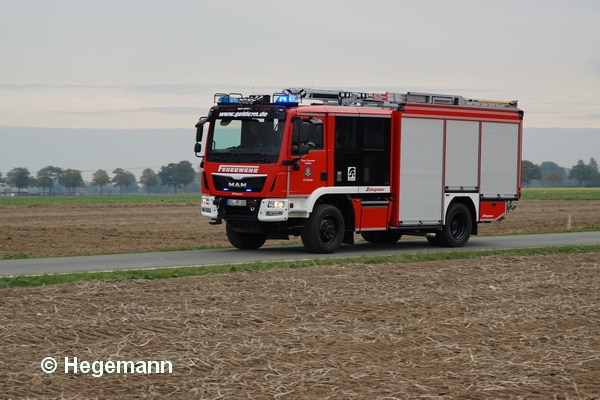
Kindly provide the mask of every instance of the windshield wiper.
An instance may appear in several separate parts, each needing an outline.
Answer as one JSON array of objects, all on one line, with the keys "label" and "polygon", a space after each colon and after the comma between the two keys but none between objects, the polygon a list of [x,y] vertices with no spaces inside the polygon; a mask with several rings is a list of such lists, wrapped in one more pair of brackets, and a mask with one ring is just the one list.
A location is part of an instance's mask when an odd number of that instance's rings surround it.
[{"label": "windshield wiper", "polygon": [[[262,158],[266,163],[270,163],[271,162],[271,158],[267,154],[259,152],[253,152],[251,153],[244,153],[245,155],[256,156],[256,155],[262,157]],[[258,162],[257,160],[256,162]]]},{"label": "windshield wiper", "polygon": [[238,153],[237,155],[232,149],[228,149],[229,153],[227,153],[233,155],[233,158],[234,156],[236,162],[237,162],[241,161],[239,159]]},{"label": "windshield wiper", "polygon": [[226,161],[232,158],[228,156],[233,156],[233,159],[237,162],[239,162],[239,155],[236,153],[231,149],[224,149],[226,150],[221,150],[217,152],[210,154],[212,160],[217,161]]}]

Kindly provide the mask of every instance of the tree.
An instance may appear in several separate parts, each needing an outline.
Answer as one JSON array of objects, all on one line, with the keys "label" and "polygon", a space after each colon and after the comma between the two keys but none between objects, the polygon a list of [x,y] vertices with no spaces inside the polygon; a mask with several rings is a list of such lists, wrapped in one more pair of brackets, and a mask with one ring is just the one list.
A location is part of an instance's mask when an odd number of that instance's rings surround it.
[{"label": "tree", "polygon": [[591,178],[591,170],[589,166],[585,164],[582,160],[579,160],[577,164],[570,169],[569,178],[575,179],[579,181],[580,186],[583,186],[583,183],[589,181]]},{"label": "tree", "polygon": [[554,184],[556,184],[563,181],[564,179],[564,175],[556,171],[552,172],[550,172],[546,177],[546,179],[550,182]]},{"label": "tree", "polygon": [[68,190],[70,194],[74,194],[77,187],[85,187],[84,182],[80,170],[70,169],[65,169],[61,175],[58,180],[59,184],[63,186]]},{"label": "tree", "polygon": [[149,188],[158,184],[158,179],[156,174],[151,168],[147,168],[143,170],[142,175],[140,178],[139,183],[146,187],[146,190],[148,194],[149,192]]},{"label": "tree", "polygon": [[187,190],[187,185],[193,182],[196,176],[195,172],[192,165],[189,161],[182,161],[177,164],[177,173],[178,183],[183,186],[184,190]]},{"label": "tree", "polygon": [[594,158],[592,157],[587,165],[581,160],[579,160],[578,164],[572,168],[570,175],[574,174],[572,177],[580,181],[580,185],[583,186],[583,182],[587,183],[587,186],[592,186],[597,185],[600,181],[600,173],[598,169],[598,164]]},{"label": "tree", "polygon": [[540,164],[540,168],[542,177],[542,179],[554,185],[558,183],[563,181],[566,177],[565,169],[560,166],[554,162],[549,161],[545,161]]},{"label": "tree", "polygon": [[587,165],[582,161],[584,160],[579,160],[577,164],[570,169],[569,178],[575,179],[579,181],[580,186],[584,186],[584,182],[589,186],[593,185],[600,177],[600,174],[598,170],[598,165],[595,159],[592,157]]},{"label": "tree", "polygon": [[137,192],[137,180],[134,174],[128,171],[126,173],[126,183],[125,185],[127,189],[127,193],[129,193],[129,189],[131,186],[135,186]]},{"label": "tree", "polygon": [[37,172],[36,186],[42,188],[42,193],[47,187],[49,195],[52,193],[52,189],[59,179],[63,171],[60,167],[48,166],[41,169]]},{"label": "tree", "polygon": [[122,168],[118,168],[113,171],[114,176],[112,180],[114,186],[119,186],[120,194],[123,195],[123,186],[127,187],[127,192],[129,192],[129,186],[136,184],[136,178],[131,172],[123,170]]},{"label": "tree", "polygon": [[105,170],[98,169],[93,175],[92,178],[92,185],[101,187],[100,188],[100,195],[102,195],[103,189],[104,186],[110,183],[110,178]]},{"label": "tree", "polygon": [[600,185],[600,173],[599,169],[598,164],[594,158],[592,157],[588,165],[591,171],[591,174],[590,183],[592,186],[596,186]]},{"label": "tree", "polygon": [[523,159],[521,167],[521,178],[528,188],[530,181],[535,180],[541,179],[541,170],[539,166],[530,161],[524,160]]},{"label": "tree", "polygon": [[590,160],[589,164],[588,164],[590,168],[591,169],[593,174],[595,174],[599,173],[598,163],[596,161],[593,157]]},{"label": "tree", "polygon": [[26,168],[19,167],[15,168],[7,173],[6,182],[12,186],[17,187],[17,193],[20,194],[22,189],[29,187],[32,183],[33,178],[32,178],[28,169]]},{"label": "tree", "polygon": [[185,189],[185,186],[193,182],[195,178],[195,172],[190,161],[182,161],[177,164],[172,163],[162,167],[158,174],[162,185],[169,186],[173,186],[174,192],[175,194],[178,187],[183,186]]},{"label": "tree", "polygon": [[159,170],[158,176],[161,181],[161,185],[166,186],[173,186],[174,192],[175,194],[178,187],[177,183],[176,174],[177,164],[173,163],[170,163],[166,166],[162,166],[160,172]]}]

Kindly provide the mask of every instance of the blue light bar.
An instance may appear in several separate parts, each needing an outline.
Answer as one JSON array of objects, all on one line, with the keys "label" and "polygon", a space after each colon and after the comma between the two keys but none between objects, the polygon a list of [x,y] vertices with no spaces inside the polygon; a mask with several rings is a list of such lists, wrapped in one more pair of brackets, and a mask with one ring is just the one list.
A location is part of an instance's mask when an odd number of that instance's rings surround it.
[{"label": "blue light bar", "polygon": [[292,94],[285,94],[278,96],[276,99],[276,103],[298,103],[298,101],[299,101],[297,96]]},{"label": "blue light bar", "polygon": [[239,103],[239,98],[230,96],[231,95],[224,95],[219,97],[218,96],[217,103],[220,104],[230,104]]},{"label": "blue light bar", "polygon": [[299,99],[297,95],[289,93],[277,93],[273,95],[275,99],[275,104],[280,105],[287,107],[291,107],[296,106],[299,104]]}]

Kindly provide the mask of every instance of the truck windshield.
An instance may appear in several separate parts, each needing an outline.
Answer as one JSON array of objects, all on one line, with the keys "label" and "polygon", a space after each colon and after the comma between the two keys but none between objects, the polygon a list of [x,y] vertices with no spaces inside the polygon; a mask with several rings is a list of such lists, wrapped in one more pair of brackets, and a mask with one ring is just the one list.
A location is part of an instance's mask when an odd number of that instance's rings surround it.
[{"label": "truck windshield", "polygon": [[207,154],[207,161],[247,162],[264,163],[274,163],[278,161],[285,119],[274,118],[229,119],[224,118],[217,118],[211,125],[211,131],[209,135],[210,143]]}]

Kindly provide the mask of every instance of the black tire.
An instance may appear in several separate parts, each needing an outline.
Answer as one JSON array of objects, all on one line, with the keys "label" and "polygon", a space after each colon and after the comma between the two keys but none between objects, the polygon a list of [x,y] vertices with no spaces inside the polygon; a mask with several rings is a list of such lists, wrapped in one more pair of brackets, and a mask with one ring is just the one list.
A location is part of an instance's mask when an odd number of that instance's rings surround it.
[{"label": "black tire", "polygon": [[315,253],[333,253],[340,247],[343,240],[345,227],[343,216],[336,206],[325,204],[317,204],[314,208],[301,234],[301,238],[304,246],[308,250]]},{"label": "black tire", "polygon": [[370,243],[376,243],[391,244],[395,243],[400,239],[402,235],[399,231],[390,230],[388,231],[382,231],[362,232],[361,235],[364,240]]},{"label": "black tire", "polygon": [[266,241],[268,235],[264,234],[256,233],[240,232],[236,230],[232,224],[228,221],[226,224],[226,233],[229,240],[231,244],[235,247],[239,249],[246,250],[252,250],[260,248]]},{"label": "black tire", "polygon": [[436,241],[441,245],[448,247],[462,247],[467,243],[470,237],[472,229],[472,217],[470,211],[464,204],[458,203],[454,203],[449,208],[446,217],[446,222],[442,231],[436,234]]}]

